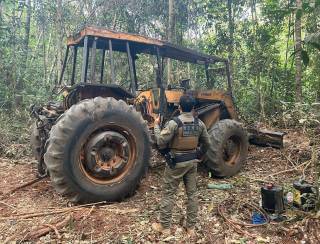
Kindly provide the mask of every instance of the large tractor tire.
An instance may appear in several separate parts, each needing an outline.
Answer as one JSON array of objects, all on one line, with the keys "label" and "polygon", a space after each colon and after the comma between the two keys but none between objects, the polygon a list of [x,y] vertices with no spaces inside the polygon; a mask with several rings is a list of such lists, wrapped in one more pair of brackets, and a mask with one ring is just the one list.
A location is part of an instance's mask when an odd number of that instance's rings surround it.
[{"label": "large tractor tire", "polygon": [[128,105],[122,100],[118,101],[113,98],[105,98],[97,97],[93,99],[88,99],[74,105],[61,116],[50,132],[47,150],[45,154],[45,162],[54,186],[58,192],[67,197],[73,202],[118,201],[134,193],[142,177],[146,172],[150,157],[150,146],[148,128],[141,116],[133,107]]},{"label": "large tractor tire", "polygon": [[239,172],[245,162],[247,158],[248,148],[248,139],[246,131],[239,122],[229,119],[219,121],[213,125],[209,132],[211,139],[211,146],[207,152],[205,158],[205,162],[207,166],[215,176],[220,177],[227,177],[232,176]]},{"label": "large tractor tire", "polygon": [[31,146],[32,153],[35,159],[39,162],[41,158],[41,141],[38,128],[36,122],[34,122],[31,128],[30,144]]}]

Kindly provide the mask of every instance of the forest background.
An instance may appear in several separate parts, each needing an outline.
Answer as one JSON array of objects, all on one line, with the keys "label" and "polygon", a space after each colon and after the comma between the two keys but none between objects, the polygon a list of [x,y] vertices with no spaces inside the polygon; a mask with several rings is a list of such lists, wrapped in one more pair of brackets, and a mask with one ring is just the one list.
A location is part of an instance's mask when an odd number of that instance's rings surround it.
[{"label": "forest background", "polygon": [[[177,0],[67,0],[0,0],[0,135],[2,139],[2,146],[12,140],[23,141],[22,133],[28,133],[28,109],[31,104],[45,102],[52,98],[52,91],[61,72],[67,37],[79,31],[86,25],[99,26],[119,31],[134,33],[165,40],[209,54],[221,56],[229,58],[233,75],[236,104],[240,112],[242,119],[250,123],[262,123],[281,127],[319,124],[320,76],[320,0],[314,0]],[[180,79],[189,78],[195,88],[212,88],[205,80],[203,68],[172,61],[166,63],[165,81],[175,85]],[[148,57],[139,58],[138,75],[140,87],[147,87],[154,82],[154,62]],[[126,59],[120,55],[116,60],[117,83],[125,86],[129,74],[124,67],[128,65]]]}]

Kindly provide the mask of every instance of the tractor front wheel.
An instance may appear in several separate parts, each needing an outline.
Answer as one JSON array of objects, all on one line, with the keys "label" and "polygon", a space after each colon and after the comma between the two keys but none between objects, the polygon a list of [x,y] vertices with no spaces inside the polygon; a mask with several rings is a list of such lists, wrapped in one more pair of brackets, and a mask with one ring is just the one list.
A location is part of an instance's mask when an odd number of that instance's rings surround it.
[{"label": "tractor front wheel", "polygon": [[148,129],[146,123],[138,112],[137,113],[133,107],[128,105],[122,100],[118,101],[113,98],[107,98],[95,97],[97,98],[85,100],[71,107],[59,120],[51,129],[47,150],[45,154],[45,163],[50,174],[51,179],[57,191],[66,196],[73,202],[118,201],[134,193],[139,183],[147,168],[150,156],[150,146]]},{"label": "tractor front wheel", "polygon": [[211,146],[207,152],[205,158],[205,162],[207,166],[215,176],[222,177],[227,177],[235,175],[240,170],[247,158],[248,148],[248,139],[247,134],[245,130],[240,123],[234,120],[229,119],[225,119],[217,122],[209,131],[211,138]]}]

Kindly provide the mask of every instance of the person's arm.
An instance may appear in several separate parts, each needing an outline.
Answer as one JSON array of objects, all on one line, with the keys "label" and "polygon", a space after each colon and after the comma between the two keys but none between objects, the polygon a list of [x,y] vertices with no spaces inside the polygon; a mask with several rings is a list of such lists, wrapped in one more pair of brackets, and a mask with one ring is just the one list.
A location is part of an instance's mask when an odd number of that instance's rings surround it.
[{"label": "person's arm", "polygon": [[168,122],[162,130],[161,131],[160,127],[158,123],[155,123],[154,129],[155,139],[156,137],[156,142],[158,146],[164,146],[168,144],[172,139],[175,133],[176,129],[178,125],[172,120]]},{"label": "person's arm", "polygon": [[202,130],[199,138],[199,142],[201,146],[201,151],[203,154],[206,153],[206,152],[209,148],[211,144],[210,137],[210,135],[209,135],[205,125],[201,120],[200,122],[201,130]]}]

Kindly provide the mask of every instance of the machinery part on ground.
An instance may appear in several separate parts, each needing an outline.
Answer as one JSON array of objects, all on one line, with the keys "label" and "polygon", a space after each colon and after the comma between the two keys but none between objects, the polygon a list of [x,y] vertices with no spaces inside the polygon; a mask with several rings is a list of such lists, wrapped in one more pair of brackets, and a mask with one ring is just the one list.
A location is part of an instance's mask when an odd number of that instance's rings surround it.
[{"label": "machinery part on ground", "polygon": [[209,131],[211,138],[211,142],[212,144],[206,154],[205,161],[206,165],[212,172],[215,176],[222,177],[227,177],[235,175],[239,171],[246,160],[248,151],[248,139],[247,134],[245,130],[240,123],[234,120],[227,119],[216,122]]},{"label": "machinery part on ground", "polygon": [[249,128],[248,127],[249,139],[250,144],[254,144],[254,145],[267,147],[269,146],[275,148],[280,149],[284,147],[283,142],[283,138],[286,133],[284,132],[265,130],[267,129]]},{"label": "machinery part on ground", "polygon": [[31,127],[30,146],[31,144],[32,153],[35,159],[38,161],[41,159],[41,141],[39,131],[37,126],[37,122],[34,122]]},{"label": "machinery part on ground", "polygon": [[31,115],[37,119],[32,127],[32,133],[30,139],[32,151],[34,156],[38,163],[37,165],[38,173],[37,177],[42,178],[47,176],[47,171],[46,166],[44,162],[44,155],[46,148],[45,146],[52,126],[63,112],[61,108],[60,104],[50,102],[44,106],[34,106],[36,105],[31,106]]},{"label": "machinery part on ground", "polygon": [[[38,123],[43,123],[43,121],[37,120],[32,126],[32,133],[30,137],[30,142],[33,155],[37,161],[37,167],[38,173],[37,177],[42,178],[46,176],[47,176],[47,172],[46,167],[44,163],[44,157],[43,159],[44,153],[45,143],[47,139],[46,133],[44,130],[44,126],[38,126]],[[42,119],[44,119],[42,115]]]},{"label": "machinery part on ground", "polygon": [[47,150],[44,158],[52,181],[54,186],[58,192],[66,196],[73,202],[114,201],[118,201],[133,194],[142,177],[146,172],[150,157],[150,143],[148,129],[146,123],[138,112],[131,106],[127,105],[124,101],[115,99],[111,97],[105,98],[97,97],[93,99],[86,99],[74,105],[62,115],[52,128],[48,142]]}]

